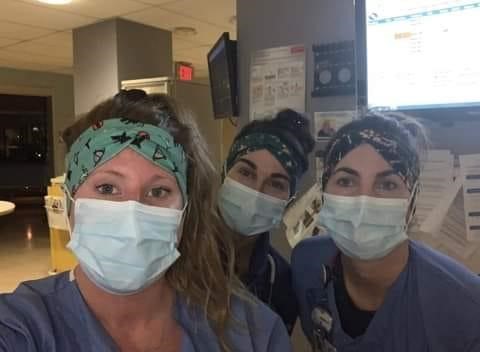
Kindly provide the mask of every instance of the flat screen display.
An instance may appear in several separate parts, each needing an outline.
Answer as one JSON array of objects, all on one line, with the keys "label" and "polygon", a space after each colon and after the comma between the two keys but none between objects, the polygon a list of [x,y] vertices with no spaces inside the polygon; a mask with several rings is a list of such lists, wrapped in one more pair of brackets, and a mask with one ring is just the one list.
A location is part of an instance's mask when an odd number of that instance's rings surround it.
[{"label": "flat screen display", "polygon": [[365,0],[362,20],[365,24],[366,54],[366,83],[369,108],[384,110],[413,110],[480,106],[480,47],[479,43],[480,29],[480,1],[462,0]]},{"label": "flat screen display", "polygon": [[228,33],[224,33],[215,44],[207,55],[209,70],[212,97],[214,114],[216,119],[225,118],[230,118],[238,115],[237,99],[236,64],[236,42],[229,40]]}]

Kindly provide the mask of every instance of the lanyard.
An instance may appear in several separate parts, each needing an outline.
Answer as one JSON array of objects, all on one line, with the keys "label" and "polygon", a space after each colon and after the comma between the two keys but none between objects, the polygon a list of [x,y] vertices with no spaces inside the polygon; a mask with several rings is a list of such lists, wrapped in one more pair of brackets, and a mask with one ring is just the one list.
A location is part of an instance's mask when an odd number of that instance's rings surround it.
[{"label": "lanyard", "polygon": [[327,285],[330,280],[329,273],[329,268],[324,265],[323,264],[322,269],[321,286],[307,291],[307,301],[308,305],[311,309],[311,321],[313,330],[312,339],[313,352],[336,352],[336,348],[332,345],[332,337],[333,319],[328,306],[328,298]]}]

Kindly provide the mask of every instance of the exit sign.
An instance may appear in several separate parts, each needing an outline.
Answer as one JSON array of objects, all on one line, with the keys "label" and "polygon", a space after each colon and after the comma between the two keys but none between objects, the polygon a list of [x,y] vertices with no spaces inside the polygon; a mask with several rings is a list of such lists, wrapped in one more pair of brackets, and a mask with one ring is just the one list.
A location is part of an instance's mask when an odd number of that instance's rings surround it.
[{"label": "exit sign", "polygon": [[191,81],[193,78],[193,68],[191,65],[182,63],[177,63],[177,70],[176,68],[177,74],[177,79],[181,80],[182,81]]}]

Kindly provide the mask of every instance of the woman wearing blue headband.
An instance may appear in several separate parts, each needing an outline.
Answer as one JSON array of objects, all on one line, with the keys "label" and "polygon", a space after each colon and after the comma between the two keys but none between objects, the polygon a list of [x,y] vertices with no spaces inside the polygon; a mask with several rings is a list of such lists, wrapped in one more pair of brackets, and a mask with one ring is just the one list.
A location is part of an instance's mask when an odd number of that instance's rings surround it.
[{"label": "woman wearing blue headband", "polygon": [[319,225],[327,229],[329,236],[313,237],[298,244],[292,255],[293,282],[299,303],[302,326],[315,351],[362,352],[382,351],[397,352],[467,352],[480,351],[480,279],[455,261],[418,242],[408,239],[408,228],[414,217],[422,155],[426,145],[426,139],[422,126],[414,120],[404,116],[387,116],[370,114],[341,128],[333,137],[325,152],[322,186],[324,191],[322,207],[319,218]]},{"label": "woman wearing blue headband", "polygon": [[123,91],[95,108],[63,134],[68,147],[65,189],[68,198],[72,240],[68,245],[80,263],[73,271],[45,279],[21,284],[14,293],[0,296],[0,352],[93,351],[148,351],[181,352],[291,351],[288,335],[279,317],[244,291],[234,274],[233,247],[225,237],[222,222],[216,212],[215,196],[212,191],[215,172],[202,139],[193,121],[166,96],[134,91]]},{"label": "woman wearing blue headband", "polygon": [[300,178],[308,169],[308,155],[312,150],[314,142],[310,134],[308,120],[293,110],[285,110],[278,113],[274,119],[253,121],[244,127],[235,138],[225,164],[225,178],[219,194],[219,208],[225,222],[232,231],[236,247],[237,272],[245,285],[254,294],[281,316],[290,334],[298,315],[295,298],[291,284],[291,274],[289,264],[270,244],[270,232],[279,225],[288,202],[294,197]]}]

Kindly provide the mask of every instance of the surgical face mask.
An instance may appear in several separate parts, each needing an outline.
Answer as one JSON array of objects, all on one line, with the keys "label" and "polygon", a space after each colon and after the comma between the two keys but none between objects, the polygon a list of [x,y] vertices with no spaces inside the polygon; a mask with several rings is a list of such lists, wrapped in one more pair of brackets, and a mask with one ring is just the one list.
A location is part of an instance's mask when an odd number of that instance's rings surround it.
[{"label": "surgical face mask", "polygon": [[385,256],[401,243],[407,239],[407,215],[410,203],[410,199],[402,199],[376,198],[365,196],[352,197],[338,196],[324,193],[324,203],[319,216],[319,225],[326,227],[337,246],[344,254],[350,257],[365,260],[371,260],[381,258]]},{"label": "surgical face mask", "polygon": [[225,222],[231,229],[245,236],[250,236],[269,231],[276,227],[280,222],[288,202],[256,191],[244,185],[229,178],[226,178],[220,190],[218,203],[220,211]]},{"label": "surgical face mask", "polygon": [[73,252],[77,258],[83,271],[98,287],[110,293],[117,294],[132,294],[140,291],[159,279],[180,255],[176,248],[178,228],[181,222],[183,211],[174,209],[149,206],[133,201],[126,201],[118,202],[94,199],[82,199],[74,200],[74,226],[68,246]]}]

